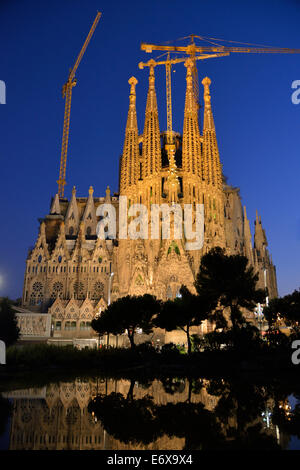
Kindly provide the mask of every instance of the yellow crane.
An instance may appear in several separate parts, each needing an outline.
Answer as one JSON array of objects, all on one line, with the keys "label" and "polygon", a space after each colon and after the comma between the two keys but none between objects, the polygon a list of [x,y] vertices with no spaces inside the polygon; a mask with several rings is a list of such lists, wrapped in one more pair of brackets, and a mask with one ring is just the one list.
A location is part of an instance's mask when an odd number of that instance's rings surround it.
[{"label": "yellow crane", "polygon": [[[166,93],[167,115],[167,150],[170,146],[174,146],[173,138],[172,121],[172,106],[171,83],[171,69],[173,64],[177,64],[186,61],[186,58],[182,58],[170,59],[170,54],[168,53],[167,60],[160,61],[156,61],[152,59],[145,63],[141,61],[138,65],[141,70],[145,67],[154,67],[160,65],[165,65],[166,75]],[[226,53],[211,54],[207,54],[195,55],[193,58],[193,63],[197,60],[202,60],[210,58],[213,58],[230,55],[227,51]]]},{"label": "yellow crane", "polygon": [[72,93],[72,89],[76,84],[75,74],[87,47],[95,30],[101,16],[101,12],[98,12],[87,37],[73,67],[70,71],[67,82],[63,85],[62,94],[65,99],[64,122],[63,127],[62,146],[61,150],[60,169],[58,182],[58,196],[62,198],[64,195],[64,187],[66,184],[65,176],[66,178],[66,168],[68,145],[69,136],[70,118],[71,105]]},{"label": "yellow crane", "polygon": [[[213,54],[218,54],[214,56],[228,55],[232,53],[290,53],[288,54],[296,53],[300,53],[300,49],[294,49],[274,47],[268,47],[246,43],[242,43],[235,41],[224,41],[228,43],[243,44],[243,46],[230,46],[219,44],[225,40],[221,39],[194,35],[189,35],[190,43],[185,46],[160,45],[145,43],[141,43],[141,49],[147,53],[151,53],[154,51],[162,51],[166,53],[184,53],[185,55],[190,57],[193,62],[193,66],[192,70],[193,76],[193,85],[195,101],[199,110],[199,98],[198,75],[196,64],[196,59],[198,59],[198,54],[203,54],[208,53],[207,58]],[[194,39],[196,38],[204,42],[210,43],[212,45],[197,45]]]},{"label": "yellow crane", "polygon": [[[166,92],[167,114],[167,139],[165,147],[168,155],[169,165],[169,173],[166,184],[168,188],[170,200],[176,203],[178,193],[179,183],[175,158],[175,145],[172,127],[172,107],[171,84],[171,69],[173,64],[177,64],[181,62],[185,62],[187,58],[170,59],[170,54],[168,53],[167,60],[161,61],[150,60],[146,63],[140,62],[139,67],[141,70],[145,67],[155,67],[159,65],[165,65],[166,75]],[[201,54],[194,57],[193,62],[195,65],[196,60],[200,60],[229,55],[228,53],[219,53],[217,54]]]}]

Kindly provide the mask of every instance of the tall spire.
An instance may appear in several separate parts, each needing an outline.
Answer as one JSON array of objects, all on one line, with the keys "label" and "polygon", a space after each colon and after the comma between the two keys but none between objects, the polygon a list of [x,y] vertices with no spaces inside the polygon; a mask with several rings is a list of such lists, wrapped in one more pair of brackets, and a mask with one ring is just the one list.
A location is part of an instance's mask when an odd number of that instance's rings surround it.
[{"label": "tall spire", "polygon": [[222,172],[216,136],[214,121],[211,106],[211,99],[209,87],[212,81],[206,76],[202,81],[204,88],[204,112],[203,135],[203,177],[206,182],[222,190]]},{"label": "tall spire", "polygon": [[200,136],[198,120],[198,112],[194,97],[192,73],[193,63],[191,59],[186,59],[185,65],[187,69],[186,80],[187,83],[186,92],[184,118],[183,132],[182,155],[182,167],[184,171],[201,177],[201,153]]},{"label": "tall spire", "polygon": [[154,68],[155,62],[150,60],[149,73],[149,87],[145,115],[145,119],[143,137],[143,178],[158,174],[161,166],[161,150],[160,135],[158,115],[157,101],[155,87],[155,81]]},{"label": "tall spire", "polygon": [[137,180],[137,169],[139,152],[138,141],[138,132],[136,108],[136,94],[135,87],[138,82],[135,77],[131,77],[128,82],[131,86],[129,100],[129,108],[126,129],[125,134],[125,138],[121,163],[120,192],[122,193],[129,187],[135,184]]},{"label": "tall spire", "polygon": [[247,218],[246,207],[245,205],[244,207],[244,226],[243,224],[244,230],[244,241],[245,245],[244,247],[245,251],[245,255],[248,259],[250,264],[254,265],[253,251],[252,238],[249,219]]},{"label": "tall spire", "polygon": [[266,236],[265,231],[262,226],[261,218],[262,217],[258,216],[258,212],[256,210],[255,230],[254,239],[254,246],[258,253],[259,257],[264,257],[266,248],[268,245]]}]

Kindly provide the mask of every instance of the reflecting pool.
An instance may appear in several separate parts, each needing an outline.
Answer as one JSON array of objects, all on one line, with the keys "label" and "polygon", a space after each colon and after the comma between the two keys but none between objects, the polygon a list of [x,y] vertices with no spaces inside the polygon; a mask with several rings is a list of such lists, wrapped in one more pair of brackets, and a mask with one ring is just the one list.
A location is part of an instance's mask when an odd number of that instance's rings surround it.
[{"label": "reflecting pool", "polygon": [[171,377],[158,380],[119,380],[97,377],[90,377],[52,383],[34,388],[11,390],[3,392],[0,399],[0,449],[53,450],[63,449],[68,450],[144,450],[249,449],[300,449],[300,408],[298,404],[299,390],[274,385],[253,384],[240,380]]}]

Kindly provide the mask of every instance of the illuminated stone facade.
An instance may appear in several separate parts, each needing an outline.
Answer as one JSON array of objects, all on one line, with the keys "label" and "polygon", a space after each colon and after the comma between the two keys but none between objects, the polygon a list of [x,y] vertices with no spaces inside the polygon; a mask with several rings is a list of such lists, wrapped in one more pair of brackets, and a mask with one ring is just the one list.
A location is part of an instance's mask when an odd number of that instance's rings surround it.
[{"label": "illuminated stone facade", "polygon": [[[238,188],[227,185],[222,172],[211,105],[210,79],[206,77],[202,82],[204,89],[204,117],[201,133],[199,128],[197,107],[193,95],[191,64],[187,60],[186,91],[183,131],[182,135],[173,131],[173,152],[169,151],[166,132],[160,132],[155,85],[154,67],[150,67],[149,84],[143,134],[139,136],[136,111],[136,80],[133,76],[129,81],[130,87],[129,109],[123,151],[120,161],[120,175],[119,192],[112,195],[108,186],[104,197],[95,197],[91,186],[88,197],[77,197],[75,187],[70,200],[56,196],[52,200],[50,212],[41,223],[38,238],[27,259],[23,295],[23,306],[32,310],[51,313],[57,335],[81,337],[88,336],[89,324],[92,318],[103,310],[109,302],[121,296],[150,293],[162,299],[173,298],[177,295],[181,285],[185,284],[191,291],[195,291],[194,282],[203,254],[213,247],[218,246],[225,248],[228,254],[245,254],[259,276],[259,287],[268,287],[270,298],[277,296],[276,271],[267,249],[267,240],[260,218],[256,215],[254,245],[246,212],[242,206]],[[129,209],[133,204],[142,203],[150,213],[151,205],[176,203],[183,207],[186,203],[195,208],[197,204],[204,204],[204,243],[201,249],[187,251],[184,238],[174,239],[172,229],[170,239],[120,239],[118,225],[116,239],[99,239],[96,234],[99,218],[96,214],[98,206],[112,203],[119,221],[120,196],[126,196]],[[171,226],[174,221],[171,216]]]}]

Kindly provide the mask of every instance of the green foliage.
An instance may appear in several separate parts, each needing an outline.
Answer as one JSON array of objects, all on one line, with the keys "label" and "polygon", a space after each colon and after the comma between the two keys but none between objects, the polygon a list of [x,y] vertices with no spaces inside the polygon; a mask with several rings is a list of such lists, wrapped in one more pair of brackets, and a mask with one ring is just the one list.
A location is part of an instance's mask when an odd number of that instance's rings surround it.
[{"label": "green foliage", "polygon": [[7,298],[3,298],[0,302],[0,340],[4,341],[7,348],[13,344],[18,340],[20,333],[19,329],[17,325],[17,321],[15,311],[13,310],[11,301]]},{"label": "green foliage", "polygon": [[84,369],[96,367],[103,369],[119,369],[122,364],[127,367],[139,365],[149,358],[149,354],[144,353],[134,352],[130,349],[126,348],[113,348],[105,349],[87,348],[80,350],[72,346],[59,346],[40,343],[41,344],[32,344],[21,346],[13,346],[8,349],[7,354],[7,362],[8,366],[17,367],[21,367],[25,370],[36,368],[51,368],[62,367],[75,368],[84,367]]}]

